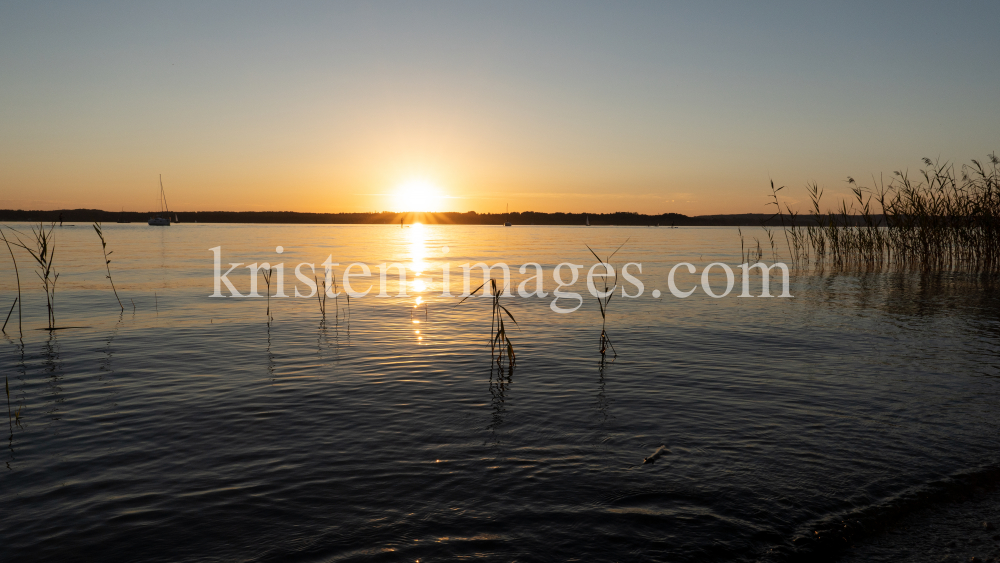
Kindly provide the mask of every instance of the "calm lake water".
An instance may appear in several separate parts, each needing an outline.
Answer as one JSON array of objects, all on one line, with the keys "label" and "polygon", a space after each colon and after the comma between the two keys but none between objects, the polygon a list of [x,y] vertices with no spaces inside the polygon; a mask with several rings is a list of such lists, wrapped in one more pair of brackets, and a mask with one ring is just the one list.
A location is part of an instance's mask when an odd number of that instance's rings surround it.
[{"label": "calm lake water", "polygon": [[[964,275],[798,273],[792,277],[791,298],[710,298],[700,290],[683,300],[669,294],[666,274],[676,262],[739,264],[740,235],[730,228],[278,226],[181,224],[162,229],[137,225],[106,225],[113,278],[126,309],[122,315],[109,287],[98,238],[88,225],[56,227],[56,322],[69,329],[45,332],[45,303],[26,255],[17,254],[24,295],[24,338],[18,340],[16,306],[0,346],[0,368],[9,381],[11,420],[0,469],[0,561],[441,561],[462,558],[493,561],[749,561],[792,557],[794,539],[858,511],[876,509],[952,476],[982,471],[999,463],[1000,307],[995,292]],[[493,369],[489,349],[490,309],[487,300],[441,296],[441,266],[450,264],[454,294],[460,293],[460,264],[482,261],[516,266],[533,261],[545,267],[545,292],[555,289],[550,270],[560,262],[593,265],[586,243],[603,256],[628,239],[613,261],[642,263],[643,296],[610,301],[607,330],[619,355],[612,363],[599,361],[600,313],[582,278],[571,289],[587,297],[578,312],[557,315],[549,308],[550,297],[504,299],[521,328],[510,331],[518,359],[513,373]],[[272,322],[267,323],[265,299],[211,298],[215,246],[222,246],[222,263],[284,262],[286,294],[293,295],[295,264],[333,259],[338,276],[349,262],[402,262],[427,288],[404,297],[376,298],[378,276],[356,279],[355,290],[377,285],[365,298],[329,300],[324,324],[315,299],[271,298]],[[3,317],[18,292],[7,254],[0,275]],[[238,267],[229,277],[242,293],[249,289],[248,269]],[[661,443],[672,451],[654,464],[641,464]],[[683,271],[677,285],[690,289],[700,279]],[[710,278],[720,291],[726,281],[717,267]]]}]

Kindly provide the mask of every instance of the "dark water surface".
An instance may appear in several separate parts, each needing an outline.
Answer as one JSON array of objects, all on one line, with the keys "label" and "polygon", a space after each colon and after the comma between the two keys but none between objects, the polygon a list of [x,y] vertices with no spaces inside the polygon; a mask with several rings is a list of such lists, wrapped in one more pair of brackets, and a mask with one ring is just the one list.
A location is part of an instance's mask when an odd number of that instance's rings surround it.
[{"label": "dark water surface", "polygon": [[[86,327],[45,332],[45,304],[26,257],[19,256],[24,298],[24,340],[18,340],[15,309],[0,349],[0,368],[9,381],[11,412],[21,410],[4,445],[0,475],[0,561],[429,561],[468,558],[493,561],[744,561],[775,556],[820,523],[884,504],[936,481],[997,465],[1000,403],[1000,327],[996,294],[967,276],[802,274],[793,277],[791,299],[708,298],[702,291],[682,300],[667,293],[666,273],[677,261],[739,263],[739,237],[734,229],[491,227],[181,225],[168,227],[107,225],[112,273],[127,310],[121,315],[104,275],[99,243],[88,226],[56,228],[56,325]],[[614,261],[642,262],[645,293],[637,299],[612,299],[607,326],[619,355],[612,364],[599,362],[600,314],[592,296],[574,314],[556,315],[545,298],[506,299],[522,330],[511,332],[518,358],[514,373],[493,369],[487,344],[491,311],[486,300],[441,297],[441,265],[449,263],[457,296],[461,263],[504,261],[515,266],[536,261],[546,268],[548,293],[555,287],[549,270],[558,262],[592,265],[585,243],[605,254],[631,236]],[[295,263],[363,261],[376,268],[375,277],[352,284],[359,290],[376,280],[372,295],[351,301],[349,322],[345,296],[327,302],[327,321],[321,324],[316,299],[271,298],[272,323],[265,318],[266,299],[210,298],[214,246],[223,246],[223,262],[284,262],[286,294],[293,294]],[[378,299],[377,263],[401,262],[427,282],[427,292]],[[8,256],[0,276],[3,316],[17,293]],[[672,452],[652,466],[641,461],[662,443]],[[250,287],[246,268],[229,275],[241,292]],[[685,273],[677,285],[690,288],[699,280]],[[570,289],[586,293],[583,279]]]}]

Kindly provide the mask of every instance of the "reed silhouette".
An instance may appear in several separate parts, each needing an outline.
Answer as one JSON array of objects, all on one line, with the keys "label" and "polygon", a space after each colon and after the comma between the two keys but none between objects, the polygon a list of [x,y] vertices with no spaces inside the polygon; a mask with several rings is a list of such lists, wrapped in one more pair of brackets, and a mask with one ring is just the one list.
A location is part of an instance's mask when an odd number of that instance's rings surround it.
[{"label": "reed silhouette", "polygon": [[517,322],[507,308],[499,303],[503,290],[499,290],[495,279],[491,278],[472,291],[458,303],[461,304],[488,285],[491,299],[491,330],[490,334],[491,356],[498,366],[502,366],[502,361],[506,357],[509,371],[512,373],[516,360],[513,344],[507,335],[506,326],[503,317],[504,313],[519,328]]},{"label": "reed silhouette", "polygon": [[[4,241],[7,247],[11,257],[16,278],[18,295],[14,302],[18,305],[19,316],[18,321],[19,334],[23,339],[22,316],[22,308],[20,304],[22,303],[21,294],[21,287],[17,262],[11,247],[11,243],[3,232],[2,228],[0,228],[0,236]],[[3,326],[3,330],[1,332],[5,332],[6,325],[13,310],[13,304]]]},{"label": "reed silhouette", "polygon": [[10,308],[8,314],[5,319],[2,329],[0,329],[0,332],[6,332],[5,329],[9,321],[9,319],[13,311],[14,306],[18,303],[19,299],[17,298],[16,297]]},{"label": "reed silhouette", "polygon": [[316,283],[318,304],[321,315],[321,321],[325,323],[326,317],[326,296],[327,284],[326,279],[324,279],[322,291],[319,288],[318,278],[314,273],[314,282]]},{"label": "reed silhouette", "polygon": [[110,261],[109,257],[114,251],[108,252],[107,249],[107,244],[105,240],[100,222],[94,222],[93,226],[102,244],[102,250],[104,254],[105,265],[107,272],[107,278],[110,282],[115,296],[119,303],[122,312],[125,310],[120,300],[113,282],[110,271]]},{"label": "reed silhouette", "polygon": [[750,247],[746,247],[741,228],[738,228],[741,244],[741,262],[749,264],[753,264],[762,261],[764,253],[760,245],[760,240],[754,237],[756,248]]},{"label": "reed silhouette", "polygon": [[862,186],[852,177],[846,178],[854,196],[851,202],[842,201],[839,210],[822,212],[821,208],[823,191],[815,182],[806,186],[812,205],[812,221],[804,225],[786,203],[783,210],[772,182],[772,204],[781,220],[791,258],[797,265],[859,270],[908,270],[928,272],[959,271],[988,274],[1000,271],[1000,160],[993,152],[982,162],[975,159],[958,170],[950,163],[922,159],[923,167],[915,179],[906,171],[896,170],[889,180],[873,178],[873,188]]},{"label": "reed silhouette", "polygon": [[[26,250],[35,261],[38,269],[36,273],[40,278],[46,296],[48,325],[47,330],[52,331],[57,329],[55,325],[54,306],[56,284],[59,274],[54,271],[53,265],[55,250],[53,232],[55,222],[46,230],[44,224],[40,223],[37,228],[33,227],[31,246],[25,243],[16,235],[14,245]],[[25,234],[12,229],[16,234]]]},{"label": "reed silhouette", "polygon": [[269,304],[271,292],[271,282],[273,275],[273,268],[269,268],[265,270],[261,270],[266,286],[266,300],[267,306],[266,313],[269,324],[273,317],[270,312],[270,308]]},{"label": "reed silhouette", "polygon": [[606,259],[602,260],[590,246],[586,245],[588,249],[599,262],[607,265],[610,269],[614,271],[614,283],[609,291],[608,284],[608,275],[602,276],[604,284],[604,289],[597,298],[602,319],[602,324],[599,348],[602,358],[605,358],[608,350],[612,352],[613,358],[617,358],[617,353],[606,331],[606,326],[608,306],[612,298],[617,287],[618,277],[618,271],[610,262],[611,258],[628,242],[629,238],[618,247]]}]

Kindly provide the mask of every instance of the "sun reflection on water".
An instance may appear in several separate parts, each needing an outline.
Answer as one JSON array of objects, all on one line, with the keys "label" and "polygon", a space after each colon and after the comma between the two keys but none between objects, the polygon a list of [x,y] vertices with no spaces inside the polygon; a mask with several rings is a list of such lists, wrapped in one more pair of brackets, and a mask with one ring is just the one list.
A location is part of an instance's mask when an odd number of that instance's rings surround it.
[{"label": "sun reflection on water", "polygon": [[427,232],[424,226],[420,223],[414,223],[408,234],[410,239],[411,263],[411,268],[418,277],[428,267],[425,259],[427,254],[426,245]]},{"label": "sun reflection on water", "polygon": [[[429,229],[420,223],[414,223],[406,234],[409,239],[410,260],[409,267],[413,274],[413,279],[408,283],[407,292],[418,294],[427,292],[433,279],[423,272],[430,270],[431,266],[428,262],[427,242],[429,235]],[[424,308],[423,315],[427,315],[427,303],[422,295],[415,295],[413,303],[413,309]],[[414,330],[413,334],[419,342],[423,341],[423,335],[420,330]],[[413,324],[419,324],[419,320],[413,318]],[[413,311],[413,316],[421,312]]]}]

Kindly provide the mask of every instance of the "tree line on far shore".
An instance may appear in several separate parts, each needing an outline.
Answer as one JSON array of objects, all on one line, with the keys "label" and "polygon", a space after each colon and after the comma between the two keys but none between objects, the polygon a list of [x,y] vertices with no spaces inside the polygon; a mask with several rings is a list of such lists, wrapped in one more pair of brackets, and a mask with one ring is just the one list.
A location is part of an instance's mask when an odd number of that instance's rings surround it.
[{"label": "tree line on far shore", "polygon": [[[706,226],[755,226],[781,224],[770,214],[743,214],[688,216],[676,213],[650,215],[633,212],[593,213],[565,213],[519,212],[501,213],[417,212],[317,213],[282,211],[202,211],[198,212],[170,211],[182,223],[331,224],[411,224],[501,225],[508,221],[515,225],[584,225],[588,222],[593,226],[657,226],[661,227]],[[153,213],[126,211],[107,211],[95,209],[33,210],[0,209],[0,222],[85,223],[100,222],[110,224],[118,222],[145,223]]]}]

